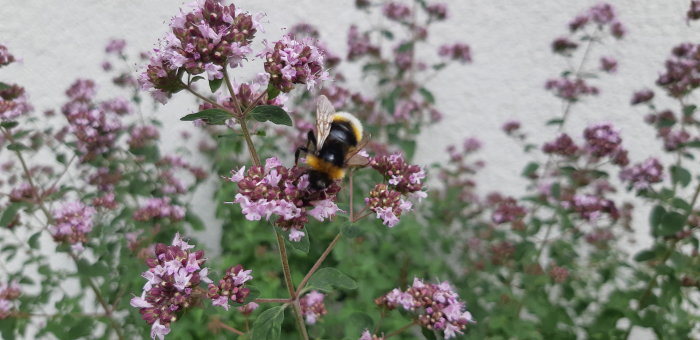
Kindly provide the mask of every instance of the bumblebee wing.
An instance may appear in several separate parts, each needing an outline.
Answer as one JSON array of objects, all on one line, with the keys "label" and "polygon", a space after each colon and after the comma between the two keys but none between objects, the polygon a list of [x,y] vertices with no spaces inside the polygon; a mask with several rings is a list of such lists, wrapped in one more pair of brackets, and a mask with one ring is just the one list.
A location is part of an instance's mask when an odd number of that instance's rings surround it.
[{"label": "bumblebee wing", "polygon": [[328,136],[330,132],[332,120],[332,117],[335,112],[335,110],[332,104],[325,95],[320,95],[317,101],[316,120],[316,149],[319,150],[321,149],[325,140]]},{"label": "bumblebee wing", "polygon": [[364,149],[364,147],[368,144],[369,140],[369,136],[365,136],[358,144],[358,145],[354,147],[349,150],[346,156],[345,162],[346,166],[351,167],[364,167],[368,165],[370,161],[367,157],[360,155],[359,152]]}]

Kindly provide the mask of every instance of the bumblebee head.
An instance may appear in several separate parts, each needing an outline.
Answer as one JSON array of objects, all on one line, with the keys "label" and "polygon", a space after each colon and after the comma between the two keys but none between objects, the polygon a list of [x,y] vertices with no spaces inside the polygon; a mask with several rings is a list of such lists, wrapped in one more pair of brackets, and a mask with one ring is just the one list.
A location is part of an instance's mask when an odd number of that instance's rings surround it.
[{"label": "bumblebee head", "polygon": [[316,190],[322,190],[326,188],[331,185],[333,181],[328,174],[319,171],[311,170],[309,173],[309,185],[311,189]]}]

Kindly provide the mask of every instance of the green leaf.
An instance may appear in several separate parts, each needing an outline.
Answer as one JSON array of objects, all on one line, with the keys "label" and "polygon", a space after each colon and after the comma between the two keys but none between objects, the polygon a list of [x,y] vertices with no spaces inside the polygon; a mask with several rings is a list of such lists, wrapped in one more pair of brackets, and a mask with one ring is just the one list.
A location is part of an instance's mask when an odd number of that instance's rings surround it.
[{"label": "green leaf", "polygon": [[676,212],[668,212],[661,218],[661,227],[659,231],[659,235],[664,236],[668,236],[673,235],[678,232],[682,230],[686,222],[686,216]]},{"label": "green leaf", "polygon": [[398,49],[398,52],[401,53],[408,52],[413,49],[414,44],[412,43],[414,42],[408,42],[401,44]]},{"label": "green leaf", "polygon": [[538,163],[534,162],[529,162],[523,170],[521,174],[521,176],[528,178],[532,178],[536,175],[536,171],[537,171],[540,165]]},{"label": "green leaf", "polygon": [[682,187],[685,187],[690,183],[691,179],[691,175],[689,171],[684,168],[680,167],[674,165],[674,166],[671,167],[671,174],[672,182],[681,184]]},{"label": "green leaf", "polygon": [[354,312],[344,321],[345,327],[345,334],[360,334],[365,329],[373,329],[373,320],[368,314],[360,312]]},{"label": "green leaf", "polygon": [[638,262],[643,262],[648,261],[655,258],[656,256],[656,252],[652,250],[644,250],[642,251],[641,251],[635,255],[634,260]]},{"label": "green leaf", "polygon": [[191,84],[199,80],[206,79],[202,76],[197,76],[193,77],[190,81],[190,85]]},{"label": "green leaf", "polygon": [[280,338],[281,326],[284,319],[284,306],[278,306],[269,309],[260,314],[253,324],[251,340],[276,340]]},{"label": "green leaf", "polygon": [[428,103],[433,104],[435,103],[435,99],[434,95],[430,91],[423,87],[422,86],[419,90],[420,93]]},{"label": "green leaf", "polygon": [[307,286],[309,288],[316,289],[328,292],[334,287],[345,289],[357,289],[357,283],[351,278],[345,274],[334,268],[327,267],[318,270],[309,280]]},{"label": "green leaf", "polygon": [[355,224],[351,223],[347,223],[342,226],[341,227],[341,231],[342,235],[350,239],[355,238],[360,234],[360,229]]},{"label": "green leaf", "polygon": [[292,119],[285,110],[278,106],[272,105],[261,105],[256,107],[251,111],[250,116],[257,121],[262,122],[269,121],[275,124],[280,125],[292,126]]},{"label": "green leaf", "polygon": [[202,119],[209,125],[224,125],[226,120],[234,117],[230,113],[224,110],[220,109],[208,109],[195,113],[184,116],[179,120],[184,121],[193,121],[198,119]]},{"label": "green leaf", "polygon": [[30,248],[34,249],[38,249],[38,241],[41,234],[41,231],[35,233],[31,236],[30,237],[27,242]]},{"label": "green leaf", "polygon": [[10,203],[5,209],[2,214],[2,217],[0,217],[0,227],[4,227],[10,224],[14,219],[17,213],[22,206],[22,204],[20,203]]},{"label": "green leaf", "polygon": [[391,31],[384,29],[382,29],[381,32],[381,34],[389,40],[393,40],[394,39],[394,35]]},{"label": "green leaf", "polygon": [[399,142],[399,144],[405,155],[407,160],[411,160],[415,154],[417,143],[416,145],[416,141],[412,140],[403,140]]},{"label": "green leaf", "polygon": [[270,100],[271,100],[277,97],[280,93],[281,92],[279,88],[276,87],[271,83],[268,84],[267,93],[267,99]]},{"label": "green leaf", "polygon": [[221,86],[223,83],[224,78],[219,79],[209,80],[209,86],[212,93],[216,92]]},{"label": "green leaf", "polygon": [[434,331],[426,328],[421,327],[421,332],[424,337],[428,340],[436,340],[437,338]]},{"label": "green leaf", "polygon": [[659,235],[659,230],[663,216],[666,214],[666,210],[660,205],[656,205],[652,210],[650,214],[649,222],[652,230],[652,235],[657,236]]},{"label": "green leaf", "polygon": [[563,119],[550,119],[552,120],[548,120],[545,124],[549,126],[550,125],[561,125],[565,122],[564,121]]},{"label": "green leaf", "polygon": [[1,82],[0,83],[0,90],[3,90],[11,88],[11,86],[5,83]]},{"label": "green leaf", "polygon": [[696,105],[687,105],[683,107],[683,112],[684,116],[690,116],[696,111],[697,107]]},{"label": "green leaf", "polygon": [[15,127],[20,124],[16,121],[6,121],[8,122],[4,122],[0,123],[0,126],[7,129],[11,129]]},{"label": "green leaf", "polygon": [[7,146],[8,151],[9,150],[14,151],[19,151],[26,150],[29,148],[24,145],[20,143],[12,143]]}]

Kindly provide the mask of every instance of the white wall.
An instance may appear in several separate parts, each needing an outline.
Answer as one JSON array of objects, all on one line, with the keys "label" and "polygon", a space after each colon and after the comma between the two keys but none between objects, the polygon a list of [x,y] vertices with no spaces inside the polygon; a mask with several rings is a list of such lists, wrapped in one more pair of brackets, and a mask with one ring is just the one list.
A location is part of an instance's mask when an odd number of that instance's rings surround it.
[{"label": "white wall", "polygon": [[[488,166],[479,177],[484,191],[497,189],[514,195],[522,192],[524,182],[517,176],[528,159],[517,157],[520,148],[500,132],[501,123],[510,119],[519,119],[535,141],[550,140],[555,134],[554,128],[542,129],[542,122],[561,113],[561,102],[542,89],[546,80],[557,75],[565,66],[564,60],[550,52],[549,44],[555,38],[566,33],[568,20],[599,0],[561,1],[474,0],[470,1],[448,1],[451,19],[434,27],[435,48],[442,42],[462,41],[472,45],[474,64],[463,67],[453,67],[430,83],[446,119],[425,131],[416,159],[425,164],[445,159],[444,149],[447,144],[461,142],[465,136],[477,136],[484,141],[483,157]],[[170,17],[177,13],[182,1],[147,0],[92,1],[0,0],[0,43],[5,44],[14,55],[23,59],[23,64],[2,68],[0,81],[15,82],[25,86],[38,112],[59,106],[65,99],[63,92],[76,76],[94,78],[102,87],[101,96],[109,97],[109,77],[100,69],[105,43],[110,38],[126,38],[131,52],[150,50],[166,30]],[[576,106],[566,130],[578,137],[589,122],[611,120],[623,129],[624,142],[634,163],[661,151],[661,146],[653,137],[654,131],[642,122],[643,112],[628,105],[632,92],[646,86],[652,87],[671,48],[681,42],[697,39],[700,25],[688,26],[684,20],[689,0],[610,0],[617,9],[621,20],[628,29],[628,35],[620,42],[596,50],[619,58],[619,72],[598,82],[602,95]],[[353,9],[353,1],[266,1],[240,0],[237,5],[251,12],[267,12],[266,36],[276,39],[284,28],[304,20],[321,28],[323,37],[335,53],[345,55],[347,27],[353,23],[361,24],[366,17]],[[190,127],[177,119],[194,108],[190,99],[182,94],[161,110],[161,117],[172,132],[162,134],[168,144],[179,139],[177,131]],[[636,226],[642,234],[647,234],[646,218],[641,216]],[[218,249],[216,232],[209,232],[210,248]],[[201,207],[211,212],[212,208],[203,201]],[[590,67],[598,66],[595,57]]]}]

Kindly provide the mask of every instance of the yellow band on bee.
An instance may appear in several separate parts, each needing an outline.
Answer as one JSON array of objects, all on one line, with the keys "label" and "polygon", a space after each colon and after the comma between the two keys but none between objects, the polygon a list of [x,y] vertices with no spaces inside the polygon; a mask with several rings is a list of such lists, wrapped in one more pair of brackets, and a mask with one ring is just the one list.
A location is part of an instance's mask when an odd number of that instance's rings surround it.
[{"label": "yellow band on bee", "polygon": [[306,158],[307,165],[311,168],[317,171],[325,173],[333,180],[343,179],[345,173],[344,169],[333,164],[325,161],[309,153]]},{"label": "yellow band on bee", "polygon": [[345,122],[349,123],[355,136],[357,142],[359,143],[363,138],[363,127],[359,120],[353,115],[347,112],[336,112],[332,117],[332,122]]}]

